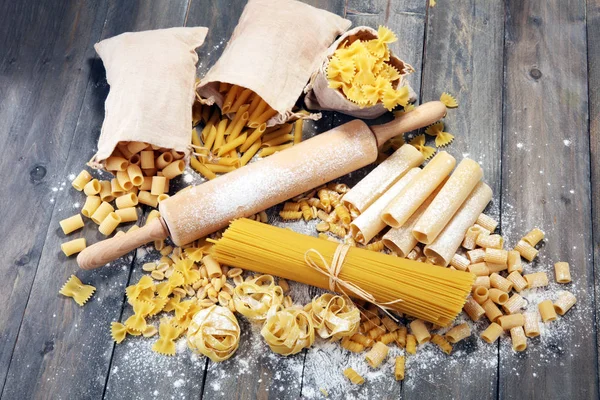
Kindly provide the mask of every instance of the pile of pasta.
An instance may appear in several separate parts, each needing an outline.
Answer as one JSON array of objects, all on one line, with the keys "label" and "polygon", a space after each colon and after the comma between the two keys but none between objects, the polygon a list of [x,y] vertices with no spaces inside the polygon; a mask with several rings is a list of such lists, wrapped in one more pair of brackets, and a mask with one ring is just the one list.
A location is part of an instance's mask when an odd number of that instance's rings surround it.
[{"label": "pile of pasta", "polygon": [[193,114],[193,127],[203,122],[204,126],[199,136],[195,128],[192,132],[192,142],[195,152],[191,160],[191,166],[204,177],[208,179],[214,179],[219,174],[226,173],[246,165],[258,153],[258,157],[266,157],[302,141],[303,120],[299,119],[292,123],[286,123],[272,126],[268,128],[266,122],[278,113],[262,99],[252,91],[236,85],[221,83],[218,90],[225,95],[222,110],[215,106],[202,105],[198,102],[194,103]]},{"label": "pile of pasta", "polygon": [[[84,227],[83,216],[90,219],[98,226],[98,230],[105,236],[110,236],[120,224],[138,221],[138,205],[142,204],[156,209],[159,203],[169,197],[169,188],[170,180],[182,174],[185,168],[184,154],[164,148],[160,148],[141,142],[120,142],[112,154],[105,162],[105,168],[116,177],[110,180],[100,180],[94,177],[86,170],[82,170],[72,182],[73,188],[85,194],[86,199],[80,213],[60,221],[60,225],[65,235],[70,234]],[[87,245],[85,238],[80,238],[62,244],[61,249],[67,257],[82,251]],[[133,225],[130,229],[136,229],[137,225]]]},{"label": "pile of pasta", "polygon": [[378,30],[378,38],[364,41],[358,39],[353,41],[346,40],[340,44],[331,57],[327,66],[327,76],[330,88],[341,90],[347,99],[362,107],[366,107],[381,103],[386,109],[390,111],[399,105],[403,107],[407,106],[409,101],[409,91],[407,86],[397,88],[401,76],[399,71],[390,63],[390,52],[387,44],[397,41],[396,35],[386,27],[380,26]]}]

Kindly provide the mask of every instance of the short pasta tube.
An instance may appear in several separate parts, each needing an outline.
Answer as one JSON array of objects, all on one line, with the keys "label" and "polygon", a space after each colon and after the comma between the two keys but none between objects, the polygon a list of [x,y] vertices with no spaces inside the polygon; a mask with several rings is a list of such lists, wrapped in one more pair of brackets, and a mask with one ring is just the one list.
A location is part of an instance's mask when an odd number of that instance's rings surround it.
[{"label": "short pasta tube", "polygon": [[485,253],[484,260],[486,263],[495,264],[507,267],[508,251],[500,249],[492,248],[486,248]]},{"label": "short pasta tube", "polygon": [[454,254],[454,255],[450,261],[450,266],[452,266],[458,270],[462,271],[466,271],[470,263],[470,261],[465,257],[459,254]]},{"label": "short pasta tube", "polygon": [[67,235],[83,227],[84,225],[83,218],[82,220],[81,214],[78,214],[62,220],[59,223],[65,235]]},{"label": "short pasta tube", "polygon": [[88,196],[96,195],[96,194],[100,193],[101,189],[101,187],[100,183],[98,179],[93,179],[90,181],[85,185],[83,190],[85,195]]},{"label": "short pasta tube", "polygon": [[124,208],[116,210],[115,212],[121,219],[121,223],[132,222],[137,221],[138,219],[137,211],[135,207],[127,207],[129,208]]},{"label": "short pasta tube", "polygon": [[490,276],[490,283],[492,287],[500,290],[504,292],[508,293],[512,290],[513,286],[513,283],[508,280],[500,275],[496,273],[492,273]]},{"label": "short pasta tube", "polygon": [[412,354],[416,354],[416,340],[415,336],[411,334],[407,334],[406,339],[406,346],[405,348],[407,353]]},{"label": "short pasta tube", "polygon": [[98,196],[88,196],[81,211],[82,215],[88,218],[90,218],[93,213],[95,212],[102,202],[101,198]]},{"label": "short pasta tube", "polygon": [[114,231],[121,221],[120,217],[116,212],[111,212],[107,217],[103,219],[98,229],[103,235],[108,236]]},{"label": "short pasta tube", "polygon": [[569,264],[566,262],[558,262],[554,264],[555,278],[557,283],[567,283],[571,282],[571,277]]},{"label": "short pasta tube", "polygon": [[548,286],[549,282],[548,275],[544,272],[537,272],[535,273],[527,274],[522,277],[527,281],[529,289],[530,288],[543,287]]},{"label": "short pasta tube", "polygon": [[107,171],[115,172],[116,171],[124,171],[126,170],[129,163],[130,162],[126,159],[122,157],[111,156],[106,159],[105,163],[105,167]]},{"label": "short pasta tube", "polygon": [[492,343],[496,341],[502,334],[504,331],[500,325],[496,323],[492,323],[481,333],[481,338],[488,343]]},{"label": "short pasta tube", "polygon": [[523,241],[534,247],[542,240],[544,239],[545,235],[543,231],[542,231],[538,228],[534,228],[523,237],[522,240]]},{"label": "short pasta tube", "polygon": [[490,322],[495,322],[503,315],[502,312],[497,306],[494,302],[489,299],[482,304],[481,305],[484,311],[486,316]]},{"label": "short pasta tube", "polygon": [[471,334],[471,329],[467,323],[462,323],[455,326],[446,332],[445,336],[448,341],[449,342],[454,344],[470,336]]},{"label": "short pasta tube", "polygon": [[122,209],[126,208],[135,207],[138,203],[138,198],[136,194],[132,193],[128,193],[121,196],[117,197],[116,201],[116,205],[118,209]]},{"label": "short pasta tube", "polygon": [[157,196],[161,194],[165,193],[165,187],[167,178],[163,176],[152,176],[152,181],[150,193],[153,195]]},{"label": "short pasta tube", "polygon": [[517,243],[517,244],[513,250],[518,251],[521,256],[531,262],[537,256],[538,252],[538,250],[536,249],[528,243],[522,240]]},{"label": "short pasta tube", "polygon": [[127,168],[127,173],[130,181],[133,185],[134,186],[138,187],[142,185],[143,183],[143,174],[141,169],[138,165],[132,164],[130,164]]},{"label": "short pasta tube", "polygon": [[158,206],[158,201],[157,196],[153,196],[150,192],[146,191],[140,191],[137,196],[138,198],[138,202],[152,207],[155,208]]},{"label": "short pasta tube", "polygon": [[489,289],[491,288],[491,285],[489,276],[477,276],[475,280],[473,286],[476,287],[481,286],[486,288]]},{"label": "short pasta tube", "polygon": [[185,166],[185,162],[182,160],[177,160],[167,165],[162,171],[164,177],[168,179],[172,179],[180,175],[184,172]]},{"label": "short pasta tube", "polygon": [[507,261],[508,271],[509,274],[516,271],[520,273],[524,272],[523,271],[523,266],[521,260],[521,256],[519,252],[515,250],[509,250],[508,253]]},{"label": "short pasta tube", "polygon": [[488,298],[489,296],[489,291],[486,287],[480,286],[473,286],[472,296],[475,301],[480,304],[484,303]]},{"label": "short pasta tube", "polygon": [[506,279],[510,281],[513,285],[513,289],[518,292],[520,292],[528,287],[528,283],[518,271],[514,271],[509,274]]},{"label": "short pasta tube", "polygon": [[447,354],[451,354],[453,348],[451,344],[442,336],[438,334],[434,334],[431,339],[431,342],[437,345],[443,352]]},{"label": "short pasta tube", "polygon": [[66,256],[68,257],[72,255],[80,252],[86,248],[86,239],[84,238],[80,238],[61,244],[61,249]]},{"label": "short pasta tube", "polygon": [[538,304],[538,309],[540,313],[543,322],[545,323],[554,321],[557,319],[557,315],[553,304],[551,300],[544,300]]},{"label": "short pasta tube", "polygon": [[114,208],[108,202],[104,201],[100,205],[92,215],[91,218],[93,222],[99,225],[100,225],[103,220],[112,212],[114,211]]},{"label": "short pasta tube", "polygon": [[494,234],[489,235],[479,235],[476,241],[477,245],[483,248],[487,248],[502,249],[504,241],[501,235]]},{"label": "short pasta tube", "polygon": [[[129,191],[133,188],[133,184],[130,179],[128,174],[127,171],[117,171],[116,174],[116,182],[117,180],[119,186],[125,191]],[[115,193],[114,190],[113,193]]]},{"label": "short pasta tube", "polygon": [[109,181],[100,181],[101,189],[100,193],[99,194],[101,201],[111,202],[115,198],[112,192],[111,182]]},{"label": "short pasta tube", "polygon": [[477,219],[476,223],[491,232],[495,231],[498,225],[498,221],[497,221],[493,218],[488,215],[481,213]]},{"label": "short pasta tube", "polygon": [[571,308],[576,304],[576,297],[572,293],[567,291],[562,291],[557,299],[554,303],[554,310],[561,316],[565,314]]},{"label": "short pasta tube", "polygon": [[364,383],[365,382],[364,378],[351,368],[348,368],[343,371],[344,376],[346,376],[353,384],[360,385]]},{"label": "short pasta tube", "polygon": [[475,225],[468,228],[462,243],[462,247],[468,250],[472,250],[476,248],[476,241],[478,237],[483,231],[482,227],[478,225]]},{"label": "short pasta tube", "polygon": [[397,356],[395,360],[394,374],[396,381],[400,381],[404,379],[405,373],[405,357],[403,356]]},{"label": "short pasta tube", "polygon": [[367,362],[372,368],[376,368],[380,366],[387,356],[389,350],[388,346],[380,342],[376,342],[370,350],[366,353],[365,358]]},{"label": "short pasta tube", "polygon": [[523,313],[524,317],[524,329],[526,337],[536,337],[540,335],[540,330],[538,320],[538,313],[534,312]]},{"label": "short pasta tube", "polygon": [[518,294],[513,294],[508,300],[505,304],[502,305],[503,310],[508,314],[512,314],[516,313],[523,308],[525,308],[527,304],[527,301],[522,297]]},{"label": "short pasta tube", "polygon": [[503,305],[504,304],[508,301],[509,297],[508,293],[505,292],[495,288],[493,288],[489,290],[489,298],[495,303],[499,305]]},{"label": "short pasta tube", "polygon": [[92,180],[92,176],[91,175],[88,171],[84,170],[82,170],[72,182],[72,185],[76,190],[80,191],[84,190],[85,185],[90,181]]},{"label": "short pasta tube", "polygon": [[477,276],[488,276],[490,273],[489,269],[486,263],[484,262],[481,262],[469,265],[468,270],[468,271]]},{"label": "short pasta tube", "polygon": [[477,321],[485,314],[485,310],[472,298],[469,298],[463,307],[463,309],[467,314],[473,321]]},{"label": "short pasta tube", "polygon": [[416,338],[418,343],[421,344],[428,342],[431,338],[431,335],[425,324],[423,320],[414,320],[409,324],[412,333]]},{"label": "short pasta tube", "polygon": [[510,329],[510,332],[513,350],[519,352],[526,350],[527,346],[527,340],[522,326],[518,326]]},{"label": "short pasta tube", "polygon": [[505,330],[509,330],[515,327],[524,326],[525,322],[525,318],[523,314],[519,313],[512,314],[503,316],[498,319],[498,324]]},{"label": "short pasta tube", "polygon": [[467,252],[467,256],[472,264],[475,264],[480,262],[484,262],[485,254],[485,250],[483,249],[476,249],[468,251]]}]

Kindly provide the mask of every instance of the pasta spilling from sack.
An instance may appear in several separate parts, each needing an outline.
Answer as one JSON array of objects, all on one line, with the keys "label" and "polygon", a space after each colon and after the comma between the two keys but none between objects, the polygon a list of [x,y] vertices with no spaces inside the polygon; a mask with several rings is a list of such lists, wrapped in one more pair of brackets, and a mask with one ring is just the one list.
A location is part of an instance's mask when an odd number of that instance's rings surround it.
[{"label": "pasta spilling from sack", "polygon": [[305,308],[309,313],[317,333],[320,337],[325,339],[330,338],[339,339],[343,337],[350,336],[357,332],[360,322],[360,312],[350,299],[330,294],[324,294],[316,298]]},{"label": "pasta spilling from sack", "polygon": [[280,306],[275,306],[270,309],[264,324],[261,330],[261,334],[272,351],[285,356],[296,354],[305,348],[309,347],[313,344],[315,337],[314,327],[310,316],[304,311],[300,309],[290,308],[284,308]]},{"label": "pasta spilling from sack", "polygon": [[208,357],[215,362],[223,361],[231,357],[235,352],[239,346],[240,328],[236,318],[232,312],[227,308],[218,305],[214,305],[198,312],[193,318],[187,332],[187,342],[189,347],[194,351]]}]

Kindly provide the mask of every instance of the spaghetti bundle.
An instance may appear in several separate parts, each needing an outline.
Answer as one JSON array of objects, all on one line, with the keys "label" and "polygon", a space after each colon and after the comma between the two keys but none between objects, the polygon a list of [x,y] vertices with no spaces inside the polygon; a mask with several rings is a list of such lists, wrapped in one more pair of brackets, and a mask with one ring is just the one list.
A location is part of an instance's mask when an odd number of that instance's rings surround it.
[{"label": "spaghetti bundle", "polygon": [[[448,325],[460,312],[471,289],[474,279],[472,274],[417,262],[363,249],[353,247],[348,250],[338,277],[339,280],[357,286],[365,292],[372,295],[377,303],[393,310],[443,326]],[[239,219],[232,222],[229,227],[213,247],[214,255],[221,263],[261,273],[270,274],[326,289],[330,288],[327,268],[318,256],[310,257],[321,270],[317,270],[305,263],[305,253],[310,250],[317,252],[330,264],[339,244],[246,219]],[[338,283],[335,291],[341,291]]]}]

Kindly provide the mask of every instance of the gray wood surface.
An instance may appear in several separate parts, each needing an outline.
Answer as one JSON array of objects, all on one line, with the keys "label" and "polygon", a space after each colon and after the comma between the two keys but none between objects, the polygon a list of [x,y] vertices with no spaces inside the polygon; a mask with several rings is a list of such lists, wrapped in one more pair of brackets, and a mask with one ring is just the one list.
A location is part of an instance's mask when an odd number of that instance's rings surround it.
[{"label": "gray wood surface", "polygon": [[[418,71],[409,78],[421,102],[436,99],[446,90],[456,96],[461,106],[447,114],[445,127],[457,137],[448,150],[459,159],[466,155],[479,161],[495,195],[488,212],[501,220],[501,228],[511,244],[532,227],[539,226],[548,234],[537,261],[526,267],[533,272],[559,261],[570,261],[574,283],[560,287],[575,292],[579,304],[560,322],[545,327],[548,336],[532,340],[526,353],[513,353],[507,336],[491,347],[474,337],[457,346],[452,356],[439,355],[431,345],[422,349],[426,357],[408,359],[405,382],[367,372],[367,384],[349,389],[341,372],[346,366],[364,367],[363,355],[350,355],[335,344],[311,349],[288,359],[270,354],[256,329],[241,318],[243,335],[238,353],[228,361],[218,365],[183,350],[171,359],[149,351],[154,339],[133,338],[116,347],[110,337],[110,321],[125,320],[132,311],[125,301],[124,288],[139,279],[143,262],[153,257],[152,248],[143,248],[108,267],[92,272],[81,271],[58,250],[61,242],[83,236],[91,243],[103,238],[92,228],[65,237],[57,222],[77,212],[85,197],[71,188],[68,176],[79,172],[96,148],[108,88],[102,64],[93,50],[93,43],[123,32],[177,26],[206,26],[210,29],[205,45],[199,49],[198,76],[202,76],[221,54],[246,0],[164,0],[148,2],[0,1],[0,176],[2,180],[0,225],[2,262],[0,266],[0,398],[5,399],[28,398],[143,398],[272,399],[323,398],[322,388],[333,398],[479,399],[490,398],[598,398],[598,361],[595,300],[600,274],[594,270],[594,260],[600,263],[600,183],[600,91],[600,2],[596,0],[509,1],[439,0],[433,9],[427,0],[312,0],[307,2],[347,17],[356,25],[388,25],[401,38],[391,48]],[[72,273],[99,289],[83,309],[57,292]],[[352,118],[326,112],[321,122],[304,124],[306,137],[328,130]],[[303,303],[322,291],[292,282],[292,297]],[[314,229],[303,222],[282,223],[271,217],[273,223],[314,235]],[[341,179],[351,185],[371,169],[366,168]],[[529,299],[534,303],[541,299],[534,292]]]},{"label": "gray wood surface", "polygon": [[[559,321],[545,326],[545,334],[532,342],[525,353],[513,353],[508,340],[502,340],[500,349],[499,394],[501,398],[555,398],[590,399],[598,397],[596,332],[591,326],[594,316],[591,204],[590,199],[590,170],[588,124],[588,91],[586,49],[585,1],[508,1],[506,12],[504,108],[502,175],[502,231],[513,241],[536,225],[546,232],[546,240],[537,259],[525,269],[534,272],[560,261],[570,262],[574,282],[566,285],[551,284],[552,288],[570,290],[578,297],[576,312],[569,313]],[[539,303],[539,296],[525,296],[530,302]],[[548,273],[553,282],[554,273]]]}]

